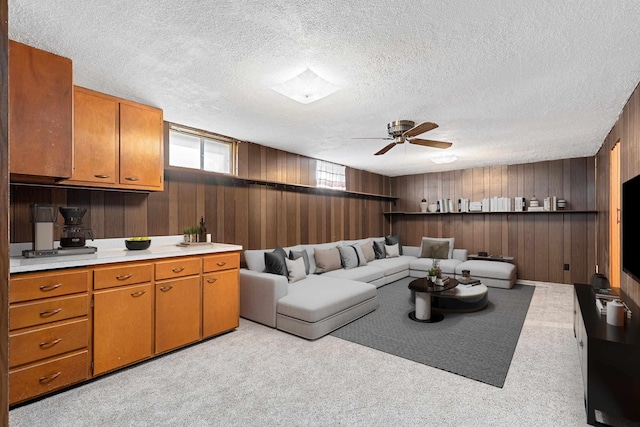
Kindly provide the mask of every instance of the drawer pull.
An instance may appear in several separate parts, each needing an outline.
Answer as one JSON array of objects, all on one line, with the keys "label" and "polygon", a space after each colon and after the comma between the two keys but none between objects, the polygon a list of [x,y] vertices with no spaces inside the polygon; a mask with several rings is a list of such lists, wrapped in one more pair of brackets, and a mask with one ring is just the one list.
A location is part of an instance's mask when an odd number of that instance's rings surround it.
[{"label": "drawer pull", "polygon": [[62,311],[62,310],[63,309],[59,308],[57,309],[56,309],[48,311],[43,311],[39,313],[41,317],[49,317],[54,315]]},{"label": "drawer pull", "polygon": [[137,181],[140,179],[136,177],[126,177],[125,179],[129,181]]},{"label": "drawer pull", "polygon": [[122,275],[116,276],[116,279],[119,280],[126,280],[132,277],[132,274],[125,274],[127,275]]},{"label": "drawer pull", "polygon": [[209,283],[213,283],[217,281],[219,279],[215,278],[208,278],[207,281]]},{"label": "drawer pull", "polygon": [[146,293],[146,291],[144,290],[140,291],[139,291],[131,293],[131,296],[136,297],[138,297]]},{"label": "drawer pull", "polygon": [[166,292],[172,289],[174,287],[172,285],[160,287],[161,292]]},{"label": "drawer pull", "polygon": [[97,178],[106,179],[110,177],[109,175],[101,174],[95,174],[94,177]]},{"label": "drawer pull", "polygon": [[59,371],[58,372],[52,375],[45,377],[41,377],[40,376],[39,381],[41,384],[45,384],[50,382],[57,378],[63,372]]},{"label": "drawer pull", "polygon": [[49,342],[42,342],[39,344],[40,348],[45,349],[51,348],[52,347],[62,341],[62,338],[59,338]]},{"label": "drawer pull", "polygon": [[173,272],[176,273],[182,272],[185,268],[186,267],[177,267],[172,269]]},{"label": "drawer pull", "polygon": [[39,287],[40,290],[44,292],[51,291],[56,289],[62,286],[62,283],[57,283],[59,284],[49,285],[43,285]]},{"label": "drawer pull", "polygon": [[226,266],[226,262],[224,261],[220,261],[222,262],[217,262],[216,265],[220,267],[224,266],[225,264]]}]

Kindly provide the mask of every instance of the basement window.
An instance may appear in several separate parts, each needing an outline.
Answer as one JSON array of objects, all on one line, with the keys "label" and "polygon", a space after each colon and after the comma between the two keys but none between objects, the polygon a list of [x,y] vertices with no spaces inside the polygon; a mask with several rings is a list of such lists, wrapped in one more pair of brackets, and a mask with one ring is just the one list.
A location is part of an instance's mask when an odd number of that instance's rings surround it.
[{"label": "basement window", "polygon": [[346,190],[346,170],[345,166],[319,160],[316,160],[316,186],[318,187],[343,190]]},{"label": "basement window", "polygon": [[231,174],[235,171],[234,164],[235,141],[202,131],[188,130],[172,126],[169,133],[169,165],[225,174]]}]

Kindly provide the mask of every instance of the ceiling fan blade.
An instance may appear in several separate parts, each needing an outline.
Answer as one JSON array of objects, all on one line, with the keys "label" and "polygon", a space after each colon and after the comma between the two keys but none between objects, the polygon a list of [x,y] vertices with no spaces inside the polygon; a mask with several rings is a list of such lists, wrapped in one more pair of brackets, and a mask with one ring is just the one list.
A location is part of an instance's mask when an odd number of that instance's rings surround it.
[{"label": "ceiling fan blade", "polygon": [[430,122],[424,122],[408,130],[403,133],[403,136],[408,137],[413,137],[434,129],[438,127],[438,125],[434,123]]},{"label": "ceiling fan blade", "polygon": [[357,137],[355,138],[350,138],[353,139],[359,139],[376,140],[392,140],[395,138],[386,137],[388,138],[382,138],[374,137],[370,138],[364,137]]},{"label": "ceiling fan blade", "polygon": [[387,152],[397,144],[395,142],[389,144],[382,149],[375,153],[375,155],[381,155],[386,153]]},{"label": "ceiling fan blade", "polygon": [[421,139],[409,139],[408,142],[414,144],[436,148],[443,149],[449,148],[452,144],[451,142],[438,141]]}]

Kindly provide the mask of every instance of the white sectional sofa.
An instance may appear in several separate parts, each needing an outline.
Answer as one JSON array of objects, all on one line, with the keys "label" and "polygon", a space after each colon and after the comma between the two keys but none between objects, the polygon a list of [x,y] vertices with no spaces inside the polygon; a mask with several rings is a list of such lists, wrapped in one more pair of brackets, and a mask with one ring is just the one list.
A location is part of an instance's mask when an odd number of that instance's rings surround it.
[{"label": "white sectional sofa", "polygon": [[[287,256],[293,251],[298,254],[305,250],[309,263],[309,273],[301,280],[290,283],[287,275],[266,273],[265,253],[273,250],[246,250],[244,254],[247,267],[240,270],[240,316],[309,339],[316,339],[378,308],[377,288],[406,277],[425,277],[433,264],[432,258],[420,258],[421,247],[403,246],[401,256],[366,261],[366,265],[362,265],[352,268],[339,268],[316,275],[315,252],[343,246],[373,245],[374,241],[385,242],[384,236],[352,241],[340,241],[322,244],[304,245],[283,248]],[[453,239],[437,239],[450,241],[450,249],[446,259],[439,260],[439,265],[445,275],[452,277],[461,272],[463,264],[467,263],[467,250],[453,248]],[[515,271],[509,287],[515,282]],[[503,264],[489,261],[479,261],[484,263]],[[486,266],[485,271],[492,271],[491,266]],[[509,264],[514,270],[516,266]]]}]

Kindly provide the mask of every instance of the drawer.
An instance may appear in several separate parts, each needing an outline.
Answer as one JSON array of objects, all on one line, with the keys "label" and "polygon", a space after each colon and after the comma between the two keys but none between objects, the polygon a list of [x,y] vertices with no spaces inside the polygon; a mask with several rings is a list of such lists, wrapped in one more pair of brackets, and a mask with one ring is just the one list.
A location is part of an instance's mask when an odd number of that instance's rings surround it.
[{"label": "drawer", "polygon": [[201,268],[201,258],[177,258],[166,261],[156,262],[155,267],[155,280],[161,280],[173,278],[200,274]]},{"label": "drawer", "polygon": [[30,273],[11,276],[10,282],[9,299],[11,303],[26,301],[49,297],[53,297],[77,293],[87,292],[90,281],[90,270],[82,269],[84,270],[60,271],[44,273]]},{"label": "drawer", "polygon": [[9,372],[9,394],[10,404],[26,400],[49,392],[88,379],[88,373],[89,363],[88,350],[79,352],[58,358],[53,360]]},{"label": "drawer", "polygon": [[143,264],[126,264],[113,267],[94,269],[94,289],[102,289],[120,286],[142,283],[153,281],[153,264],[149,263]]},{"label": "drawer", "polygon": [[10,306],[9,313],[9,324],[10,330],[14,330],[77,317],[87,316],[89,299],[88,294],[59,298],[54,298],[27,303],[15,304]]},{"label": "drawer", "polygon": [[87,319],[82,319],[46,327],[37,327],[27,331],[9,335],[9,366],[11,368],[73,351],[82,349],[88,347],[89,328]]},{"label": "drawer", "polygon": [[235,269],[239,268],[239,264],[240,258],[239,253],[228,253],[209,256],[203,258],[203,272],[210,272],[231,269]]}]

